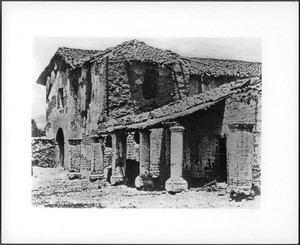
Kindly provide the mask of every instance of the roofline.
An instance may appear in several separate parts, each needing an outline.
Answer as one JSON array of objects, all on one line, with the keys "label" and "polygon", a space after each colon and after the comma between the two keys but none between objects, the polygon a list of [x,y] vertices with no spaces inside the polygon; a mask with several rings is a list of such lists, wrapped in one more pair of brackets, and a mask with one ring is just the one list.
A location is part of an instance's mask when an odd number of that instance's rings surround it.
[{"label": "roofline", "polygon": [[[90,49],[82,49],[70,48],[62,46],[63,47],[59,47],[54,55],[51,59],[49,63],[45,68],[43,72],[41,73],[36,82],[37,84],[46,85],[46,82],[45,77],[49,72],[53,65],[53,62],[59,55],[65,63],[73,69],[77,67],[75,67],[67,62],[66,61],[58,51],[62,48],[73,49],[87,51]],[[130,42],[135,40],[137,39],[132,39],[134,40],[125,41],[118,45],[104,49],[102,54],[97,54],[93,55],[87,60],[78,66],[79,67],[83,66],[84,64],[88,62],[93,63],[91,62],[96,62],[104,57],[109,56],[119,47],[122,45]],[[205,61],[196,60],[196,59],[211,60],[236,61],[239,62],[244,62],[254,64],[263,64],[260,62],[255,62],[239,60],[223,59],[212,58],[190,57],[180,55],[172,51],[171,52],[176,55],[179,59],[188,60],[192,62],[196,62],[201,63],[205,65]],[[158,49],[168,52],[170,50],[166,50],[159,48],[151,46],[141,41],[138,42],[144,43],[147,46]],[[102,51],[100,50],[93,50],[96,51]]]},{"label": "roofline", "polygon": [[[49,63],[44,69],[36,81],[36,83],[42,85],[46,86],[46,82],[45,77],[49,72],[51,68],[52,70],[52,66],[54,66],[53,61],[59,57],[60,57],[65,64],[73,69],[78,68],[67,62],[66,61],[62,55],[58,52],[61,48],[73,49],[87,51],[93,51],[89,49],[82,49],[70,48],[62,46],[63,47],[59,47],[51,59]],[[90,59],[85,61],[77,67],[81,67],[84,64],[88,62],[95,57],[91,56]],[[93,50],[96,51],[102,51],[100,50]]]}]

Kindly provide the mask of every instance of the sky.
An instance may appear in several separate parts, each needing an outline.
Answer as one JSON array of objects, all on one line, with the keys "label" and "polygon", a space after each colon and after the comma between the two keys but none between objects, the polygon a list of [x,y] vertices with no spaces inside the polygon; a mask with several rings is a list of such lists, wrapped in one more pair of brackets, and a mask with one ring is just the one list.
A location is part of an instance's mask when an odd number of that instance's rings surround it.
[{"label": "sky", "polygon": [[[122,38],[108,38],[86,37],[43,37],[35,37],[33,44],[33,52],[34,70],[36,79],[47,65],[58,48],[62,46],[73,48],[92,49],[98,49],[102,50],[111,47],[115,46],[127,40],[136,39],[142,41],[151,46],[163,49],[168,49],[185,56],[190,57],[215,58],[241,60],[255,62],[261,62],[262,57],[261,46],[261,38],[140,38],[136,37]],[[36,119],[38,126],[44,126],[45,122],[46,103],[45,100],[45,86],[37,84],[33,80],[33,86],[32,117]]]}]

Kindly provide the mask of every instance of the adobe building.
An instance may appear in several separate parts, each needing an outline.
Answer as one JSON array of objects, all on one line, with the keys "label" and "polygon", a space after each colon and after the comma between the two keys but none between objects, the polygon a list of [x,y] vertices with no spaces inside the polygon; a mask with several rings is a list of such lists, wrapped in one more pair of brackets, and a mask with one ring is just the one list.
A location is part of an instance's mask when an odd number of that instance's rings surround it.
[{"label": "adobe building", "polygon": [[58,49],[48,65],[38,78],[37,83],[46,86],[46,98],[47,103],[46,116],[47,123],[46,128],[47,143],[51,141],[55,148],[54,165],[64,167],[70,179],[88,176],[91,181],[106,178],[114,185],[126,183],[140,189],[149,190],[155,187],[162,187],[171,192],[179,192],[194,186],[200,186],[210,181],[226,182],[230,188],[241,188],[250,190],[254,184],[260,184],[261,94],[261,63],[184,57],[170,51],[151,47],[137,40],[132,40],[102,51],[96,50],[81,50],[62,47]]}]

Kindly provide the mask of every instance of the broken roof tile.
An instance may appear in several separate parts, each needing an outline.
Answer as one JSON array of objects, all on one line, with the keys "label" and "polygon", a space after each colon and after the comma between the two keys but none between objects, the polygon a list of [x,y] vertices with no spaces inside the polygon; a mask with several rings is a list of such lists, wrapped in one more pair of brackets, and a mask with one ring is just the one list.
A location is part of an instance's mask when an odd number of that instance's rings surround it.
[{"label": "broken roof tile", "polygon": [[255,95],[261,94],[261,78],[253,77],[254,78],[243,79],[228,83],[214,89],[208,91],[204,93],[198,94],[166,105],[148,112],[143,113],[135,115],[128,115],[117,120],[114,123],[104,124],[99,128],[98,133],[105,133],[110,132],[117,129],[131,129],[144,128],[154,126],[165,122],[171,120],[196,112],[198,110],[205,109],[214,104],[230,96],[234,96],[238,93],[242,93],[250,91],[255,93]]}]

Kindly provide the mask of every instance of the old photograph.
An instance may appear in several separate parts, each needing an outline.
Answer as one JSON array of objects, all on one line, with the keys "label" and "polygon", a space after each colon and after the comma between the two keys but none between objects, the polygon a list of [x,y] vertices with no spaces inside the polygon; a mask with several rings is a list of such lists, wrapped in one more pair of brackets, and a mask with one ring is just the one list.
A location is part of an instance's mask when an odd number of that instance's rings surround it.
[{"label": "old photograph", "polygon": [[240,208],[255,209],[260,207],[261,187],[261,118],[262,82],[261,39],[248,38],[172,39],[125,39],[121,41],[112,39],[99,39],[99,48],[90,50],[89,39],[86,39],[86,47],[76,45],[76,39],[68,46],[70,39],[59,38],[61,46],[54,45],[38,47],[41,42],[36,42],[35,59],[39,61],[48,57],[47,64],[39,72],[36,82],[39,99],[33,102],[32,133],[32,205],[39,207],[76,208]]},{"label": "old photograph", "polygon": [[24,2],[3,1],[2,6],[1,88],[2,92],[1,211],[1,243],[90,244],[291,244],[299,242],[299,158],[299,119],[299,2],[139,1],[44,1]]}]

